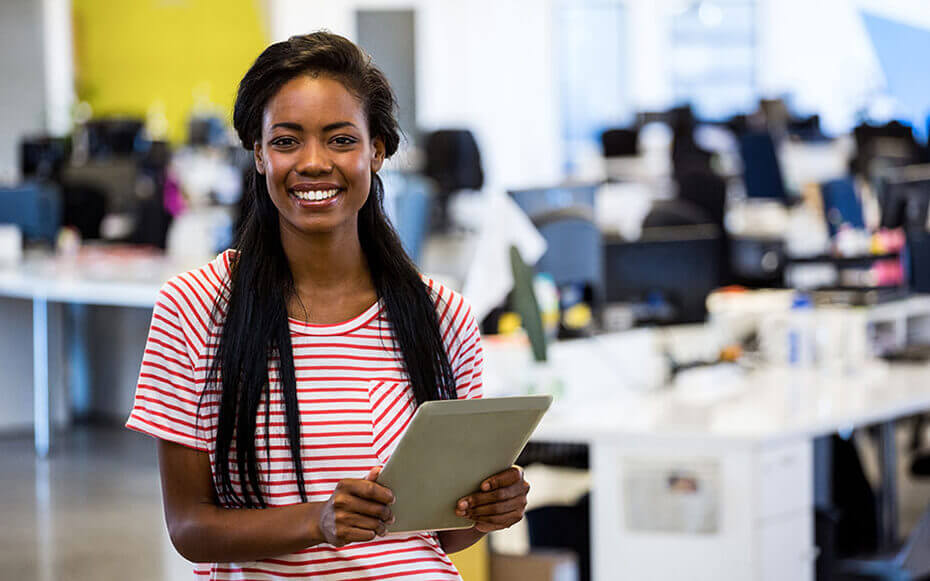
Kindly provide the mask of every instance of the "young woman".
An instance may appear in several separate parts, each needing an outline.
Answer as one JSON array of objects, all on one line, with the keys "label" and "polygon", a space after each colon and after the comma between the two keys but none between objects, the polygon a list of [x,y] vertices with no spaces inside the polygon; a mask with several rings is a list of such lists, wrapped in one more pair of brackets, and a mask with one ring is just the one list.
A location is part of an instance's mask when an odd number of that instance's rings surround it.
[{"label": "young woman", "polygon": [[354,44],[342,37],[320,32],[273,44],[262,53],[239,84],[233,122],[244,147],[254,152],[254,171],[244,223],[235,247],[204,267],[166,282],[156,303],[129,427],[157,437],[166,519],[172,541],[181,554],[195,563],[198,579],[366,579],[370,578],[459,579],[447,555],[473,544],[485,533],[510,526],[522,518],[528,487],[517,467],[489,477],[478,490],[448,508],[476,522],[470,530],[384,536],[391,519],[392,492],[376,483],[379,467],[387,460],[418,404],[429,400],[481,397],[482,351],[476,322],[463,298],[418,274],[384,215],[378,170],[399,144],[394,97],[384,76]]}]

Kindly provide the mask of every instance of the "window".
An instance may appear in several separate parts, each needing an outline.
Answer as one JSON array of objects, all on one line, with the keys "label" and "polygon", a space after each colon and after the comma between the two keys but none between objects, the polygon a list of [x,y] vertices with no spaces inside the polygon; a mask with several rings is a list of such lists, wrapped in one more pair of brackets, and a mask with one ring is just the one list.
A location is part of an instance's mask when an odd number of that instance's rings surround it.
[{"label": "window", "polygon": [[691,103],[699,117],[713,119],[728,117],[738,112],[748,112],[754,108],[757,100],[756,75],[757,45],[755,0],[693,0],[680,3],[670,11],[670,61],[673,98],[679,103]]}]

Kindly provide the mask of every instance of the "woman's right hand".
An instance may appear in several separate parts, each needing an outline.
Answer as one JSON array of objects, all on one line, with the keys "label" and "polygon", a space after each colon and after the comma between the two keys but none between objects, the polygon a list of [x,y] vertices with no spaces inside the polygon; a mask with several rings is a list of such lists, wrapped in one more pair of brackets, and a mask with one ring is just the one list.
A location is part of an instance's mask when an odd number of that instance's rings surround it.
[{"label": "woman's right hand", "polygon": [[391,491],[375,482],[382,468],[374,467],[364,479],[345,479],[338,482],[332,495],[323,505],[319,513],[319,530],[326,543],[339,547],[351,542],[369,541],[378,536],[385,536],[387,526],[395,521],[390,506],[395,498]]}]

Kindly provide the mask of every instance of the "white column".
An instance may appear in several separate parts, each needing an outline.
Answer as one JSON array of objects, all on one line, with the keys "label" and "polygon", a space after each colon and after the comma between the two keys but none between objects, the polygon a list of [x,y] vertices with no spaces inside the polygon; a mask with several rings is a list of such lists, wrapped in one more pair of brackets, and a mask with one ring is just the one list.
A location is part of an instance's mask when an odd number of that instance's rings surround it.
[{"label": "white column", "polygon": [[71,110],[75,101],[74,78],[74,60],[71,0],[42,0],[42,20],[43,50],[46,110],[46,129],[51,135],[60,136],[68,134],[71,130]]}]

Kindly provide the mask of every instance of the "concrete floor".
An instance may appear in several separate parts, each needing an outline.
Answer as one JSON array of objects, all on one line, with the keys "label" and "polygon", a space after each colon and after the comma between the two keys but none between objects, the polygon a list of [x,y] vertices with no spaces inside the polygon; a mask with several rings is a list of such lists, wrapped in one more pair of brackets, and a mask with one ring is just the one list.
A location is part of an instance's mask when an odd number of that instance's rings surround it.
[{"label": "concrete floor", "polygon": [[[0,580],[77,581],[123,581],[128,578],[138,581],[171,581],[192,579],[192,567],[175,552],[168,538],[163,519],[154,440],[118,427],[92,427],[80,426],[58,436],[53,457],[46,461],[35,459],[31,435],[0,436]],[[905,473],[906,454],[901,454],[900,488],[901,528],[905,532],[914,525],[930,499],[930,482],[914,482]],[[862,451],[867,471],[875,467],[869,451]],[[902,428],[899,451],[905,451],[905,432]]]},{"label": "concrete floor", "polygon": [[147,437],[117,428],[82,428],[72,429],[57,439],[54,457],[47,461],[36,460],[30,436],[0,438],[0,516],[0,579],[51,581],[104,581],[115,580],[160,581],[192,579],[191,568],[171,547],[163,520],[154,442]]}]

